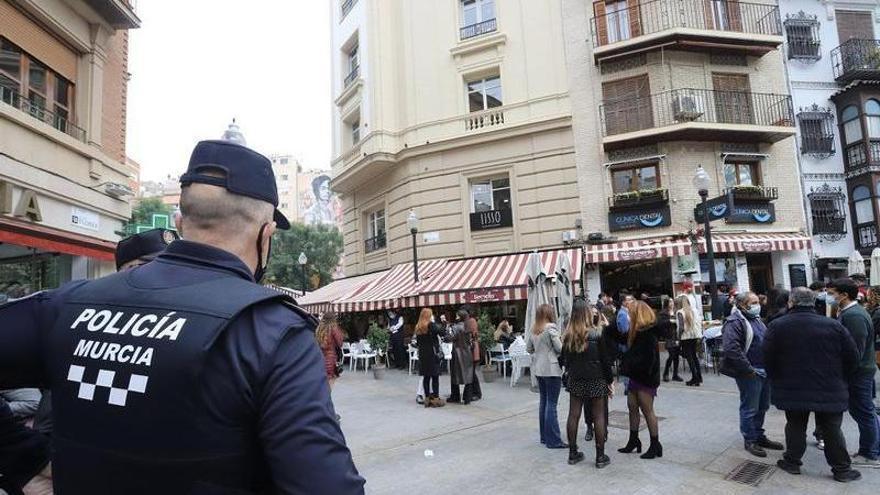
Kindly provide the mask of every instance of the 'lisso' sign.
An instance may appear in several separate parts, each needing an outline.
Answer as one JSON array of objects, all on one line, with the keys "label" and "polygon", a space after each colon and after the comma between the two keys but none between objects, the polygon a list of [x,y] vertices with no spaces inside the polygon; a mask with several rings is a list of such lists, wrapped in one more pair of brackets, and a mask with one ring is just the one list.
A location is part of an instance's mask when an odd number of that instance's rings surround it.
[{"label": "'lisso' sign", "polygon": [[498,210],[493,210],[470,213],[470,225],[472,231],[508,227],[512,227],[512,211],[509,209],[502,209]]}]

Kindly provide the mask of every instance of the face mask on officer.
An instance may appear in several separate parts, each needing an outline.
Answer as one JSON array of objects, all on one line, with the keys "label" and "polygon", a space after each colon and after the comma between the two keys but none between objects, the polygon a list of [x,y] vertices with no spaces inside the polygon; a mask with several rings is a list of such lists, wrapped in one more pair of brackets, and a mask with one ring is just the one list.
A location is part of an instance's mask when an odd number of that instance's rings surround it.
[{"label": "face mask on officer", "polygon": [[261,227],[258,234],[256,242],[257,254],[257,263],[254,276],[256,282],[260,283],[265,275],[271,257],[272,237],[276,228],[274,222],[269,223],[264,223]]}]

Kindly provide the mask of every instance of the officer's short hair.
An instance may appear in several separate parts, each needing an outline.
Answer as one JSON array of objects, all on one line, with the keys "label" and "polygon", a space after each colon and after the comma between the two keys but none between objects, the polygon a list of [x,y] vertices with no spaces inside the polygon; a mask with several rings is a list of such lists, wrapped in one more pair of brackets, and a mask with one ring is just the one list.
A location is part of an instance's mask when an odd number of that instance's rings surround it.
[{"label": "officer's short hair", "polygon": [[804,287],[796,287],[790,292],[789,301],[793,307],[815,307],[816,293],[811,289]]},{"label": "officer's short hair", "polygon": [[[196,184],[196,189],[191,185],[182,188],[180,200],[180,209],[184,221],[198,230],[234,229],[239,231],[244,228],[254,228],[273,220],[274,206],[270,203],[245,196],[234,194],[220,187]],[[210,175],[222,176],[222,173],[212,171]]]}]

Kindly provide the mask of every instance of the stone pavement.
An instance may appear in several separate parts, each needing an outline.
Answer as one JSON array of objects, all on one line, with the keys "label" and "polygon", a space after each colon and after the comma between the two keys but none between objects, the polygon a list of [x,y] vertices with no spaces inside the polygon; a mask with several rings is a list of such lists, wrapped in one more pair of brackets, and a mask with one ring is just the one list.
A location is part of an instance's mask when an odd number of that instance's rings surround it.
[{"label": "stone pavement", "polygon": [[[538,444],[537,395],[529,391],[526,377],[513,389],[507,379],[483,385],[484,399],[467,406],[451,404],[441,409],[425,409],[414,401],[419,376],[389,370],[382,381],[374,380],[372,373],[346,371],[337,383],[333,393],[342,426],[360,472],[367,480],[367,492],[373,494],[524,493],[533,494],[588,493],[641,494],[689,493],[732,494],[876,494],[880,485],[880,470],[862,470],[863,480],[845,485],[832,480],[822,453],[810,441],[801,476],[792,476],[774,467],[782,453],[772,451],[767,459],[757,459],[744,451],[738,429],[738,396],[734,382],[726,377],[706,374],[703,387],[693,388],[671,383],[662,383],[655,406],[660,421],[660,438],[664,448],[664,458],[650,461],[615,451],[627,441],[627,429],[610,428],[607,452],[613,463],[600,471],[593,466],[594,454],[592,442],[584,443],[581,423],[579,445],[588,458],[574,467],[567,464],[567,450],[549,450]],[[772,465],[775,471],[756,488],[723,479],[725,475],[746,459]],[[765,425],[770,438],[783,441],[784,415],[771,406]],[[849,452],[857,450],[858,433],[854,422],[845,414],[844,426]],[[563,432],[568,409],[567,393],[562,392],[559,407],[560,426]],[[610,411],[627,411],[620,387],[611,404]],[[440,377],[444,397],[449,391],[448,376]],[[648,433],[645,429],[640,435],[647,448]]]}]

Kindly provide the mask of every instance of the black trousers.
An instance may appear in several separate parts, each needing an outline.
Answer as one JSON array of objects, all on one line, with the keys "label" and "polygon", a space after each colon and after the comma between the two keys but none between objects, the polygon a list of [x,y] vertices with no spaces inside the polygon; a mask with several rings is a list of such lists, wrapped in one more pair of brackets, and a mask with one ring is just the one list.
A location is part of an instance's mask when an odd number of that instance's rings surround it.
[{"label": "black trousers", "polygon": [[432,376],[423,376],[423,381],[424,397],[427,398],[432,396],[439,397],[439,375],[434,375]]},{"label": "black trousers", "polygon": [[394,368],[406,369],[408,365],[407,361],[407,352],[404,343],[404,332],[401,330],[396,333],[390,335],[390,339],[392,359]]},{"label": "black trousers", "polygon": [[675,377],[679,376],[679,368],[680,346],[675,346],[673,347],[667,347],[668,357],[666,361],[663,376],[668,377],[671,366]]},{"label": "black trousers", "polygon": [[[814,412],[817,426],[821,428],[825,441],[824,454],[827,462],[835,474],[851,470],[851,461],[841,429],[843,413],[832,413]],[[810,411],[785,411],[787,421],[785,428],[786,450],[783,456],[785,460],[797,465],[801,465],[801,460],[806,450],[806,434]]]},{"label": "black trousers", "polygon": [[479,366],[479,360],[474,363],[474,368],[472,382],[472,397],[478,399],[482,398],[481,388],[477,373],[477,369]]},{"label": "black trousers", "polygon": [[[459,385],[453,383],[451,386],[451,392],[449,400],[453,402],[460,402],[462,399],[462,393]],[[464,385],[463,400],[466,404],[467,403],[471,402],[473,398],[473,385],[471,384]]]},{"label": "black trousers", "polygon": [[702,381],[701,369],[698,357],[697,356],[697,345],[701,342],[700,339],[681,340],[681,353],[687,362],[692,376],[692,380],[701,383]]}]

